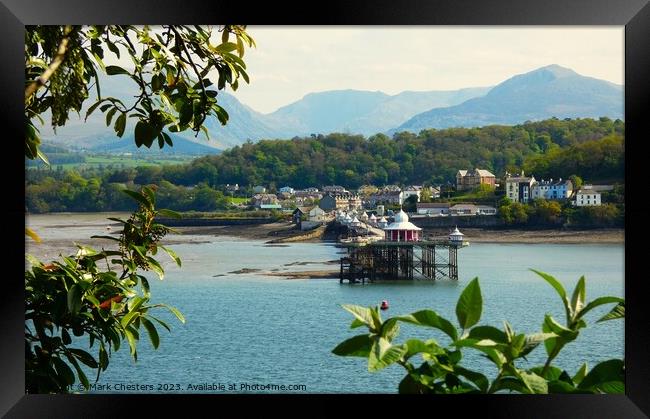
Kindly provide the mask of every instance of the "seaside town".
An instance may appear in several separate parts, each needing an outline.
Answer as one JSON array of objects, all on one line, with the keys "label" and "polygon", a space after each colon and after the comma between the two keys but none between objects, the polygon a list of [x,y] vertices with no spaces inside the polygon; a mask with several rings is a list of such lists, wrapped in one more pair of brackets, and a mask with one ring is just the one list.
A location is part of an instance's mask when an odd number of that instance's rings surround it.
[{"label": "seaside town", "polygon": [[[490,217],[499,215],[499,203],[503,204],[505,197],[510,202],[529,204],[537,200],[555,201],[576,207],[601,206],[602,194],[613,190],[615,185],[600,185],[584,184],[577,189],[571,179],[536,179],[534,175],[527,175],[523,172],[514,174],[506,173],[504,178],[497,180],[496,176],[488,170],[476,168],[469,170],[458,170],[455,184],[431,186],[413,185],[404,186],[388,185],[383,186],[365,185],[355,190],[349,190],[341,186],[333,185],[296,190],[290,186],[282,186],[276,190],[260,185],[253,186],[250,201],[239,204],[240,209],[272,210],[291,215],[292,222],[302,231],[314,229],[333,220],[355,227],[360,226],[384,229],[399,210],[404,210],[414,222],[431,217]],[[241,196],[242,189],[238,184],[224,186],[228,193]]]}]

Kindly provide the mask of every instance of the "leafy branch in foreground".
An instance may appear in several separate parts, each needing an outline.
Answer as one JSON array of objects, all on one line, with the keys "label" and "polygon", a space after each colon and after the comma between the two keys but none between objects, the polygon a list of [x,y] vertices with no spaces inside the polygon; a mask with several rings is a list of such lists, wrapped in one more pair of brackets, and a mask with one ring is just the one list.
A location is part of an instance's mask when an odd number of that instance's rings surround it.
[{"label": "leafy branch in foreground", "polygon": [[[52,128],[64,126],[71,111],[80,112],[85,102],[89,99],[91,90],[96,89],[97,98],[87,109],[86,118],[98,107],[105,115],[107,127],[113,125],[116,135],[120,138],[126,133],[128,117],[137,119],[133,132],[136,145],[150,147],[156,140],[160,148],[173,145],[172,139],[166,131],[176,133],[190,129],[198,135],[201,130],[208,136],[204,123],[208,117],[214,116],[225,126],[229,117],[225,109],[218,104],[217,93],[229,87],[236,91],[241,78],[248,84],[249,78],[243,58],[246,47],[254,47],[256,42],[247,34],[245,25],[224,25],[215,30],[211,26],[165,25],[156,27],[124,25],[58,26],[54,25],[28,26],[25,32],[25,157],[31,159],[40,158],[48,163],[40,148],[40,134],[33,121],[37,120],[44,125],[43,115],[50,112]],[[122,82],[133,84],[134,99],[102,96],[99,73],[121,77]],[[105,60],[118,59],[129,58],[128,68],[105,64]]]},{"label": "leafy branch in foreground", "polygon": [[[180,267],[181,261],[173,251],[158,243],[170,229],[155,222],[156,215],[175,216],[172,211],[155,209],[155,195],[151,188],[143,187],[141,192],[123,191],[139,203],[139,207],[128,220],[109,218],[122,224],[123,228],[119,237],[105,236],[92,236],[113,241],[118,244],[118,250],[96,250],[79,244],[77,254],[46,264],[30,256],[31,269],[25,271],[25,290],[26,294],[25,355],[26,393],[67,393],[76,380],[75,373],[85,389],[90,389],[90,383],[80,364],[96,370],[98,380],[101,372],[107,370],[111,353],[118,350],[125,339],[128,343],[133,359],[137,361],[137,345],[142,327],[146,330],[153,347],[157,350],[160,340],[156,324],[170,331],[169,324],[149,313],[155,309],[166,308],[184,323],[184,317],[176,308],[161,304],[150,304],[150,288],[148,280],[140,271],[154,271],[162,281],[165,270],[154,257],[159,249],[165,251]],[[77,347],[88,344],[92,349],[96,342],[98,350],[96,357]]]},{"label": "leafy branch in foreground", "polygon": [[[382,321],[378,307],[364,307],[352,305],[342,306],[354,316],[351,328],[367,326],[369,333],[355,336],[339,344],[332,352],[337,355],[368,358],[368,371],[375,372],[395,363],[401,366],[408,372],[399,385],[399,393],[438,393],[442,394],[515,392],[532,394],[563,393],[624,393],[624,360],[612,359],[600,363],[590,370],[585,362],[573,375],[551,364],[565,346],[577,338],[581,329],[587,326],[583,317],[591,310],[604,304],[617,303],[615,307],[597,322],[624,318],[624,300],[617,297],[601,297],[586,303],[585,278],[580,278],[570,298],[561,283],[546,273],[534,271],[551,285],[561,298],[565,309],[566,322],[563,326],[547,313],[542,326],[542,331],[532,334],[516,333],[508,322],[504,321],[504,330],[488,325],[478,325],[482,311],[482,298],[478,278],[474,278],[463,291],[456,306],[456,313],[461,332],[448,320],[431,310],[423,310]],[[439,329],[452,341],[446,348],[434,340],[409,339],[399,345],[392,342],[398,334],[400,322]],[[478,351],[496,366],[498,374],[491,380],[481,372],[471,370],[461,365],[464,348]],[[543,342],[546,349],[547,359],[544,365],[526,369],[517,365],[517,361],[523,359]],[[418,365],[413,363],[417,354],[424,361]]]}]

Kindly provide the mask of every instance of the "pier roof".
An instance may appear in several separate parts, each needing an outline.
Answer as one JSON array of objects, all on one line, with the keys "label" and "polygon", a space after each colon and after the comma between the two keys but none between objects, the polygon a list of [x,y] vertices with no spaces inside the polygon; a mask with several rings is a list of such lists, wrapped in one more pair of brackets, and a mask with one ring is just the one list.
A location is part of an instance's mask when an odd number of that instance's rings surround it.
[{"label": "pier roof", "polygon": [[418,231],[423,230],[410,222],[407,214],[403,210],[399,210],[401,211],[394,217],[394,222],[388,225],[384,230],[403,230]]}]

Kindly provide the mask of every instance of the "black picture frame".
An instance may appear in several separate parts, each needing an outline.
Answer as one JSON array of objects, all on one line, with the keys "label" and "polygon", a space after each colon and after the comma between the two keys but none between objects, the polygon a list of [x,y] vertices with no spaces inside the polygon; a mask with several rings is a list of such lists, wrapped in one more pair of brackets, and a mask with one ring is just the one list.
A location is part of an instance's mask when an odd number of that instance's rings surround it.
[{"label": "black picture frame", "polygon": [[[650,362],[646,351],[650,346],[650,316],[643,289],[645,277],[641,266],[643,245],[633,241],[641,238],[644,212],[642,197],[647,189],[638,189],[643,178],[642,150],[648,118],[644,118],[650,95],[648,71],[650,67],[650,6],[646,0],[629,0],[614,2],[610,0],[460,0],[356,1],[332,0],[322,3],[286,1],[280,2],[250,2],[191,0],[116,0],[97,2],[74,0],[1,0],[0,23],[3,70],[0,77],[4,147],[11,147],[10,156],[1,164],[3,193],[4,242],[2,260],[12,273],[4,269],[0,294],[0,414],[9,417],[95,417],[133,415],[154,410],[170,413],[175,407],[190,412],[202,406],[217,415],[235,408],[239,415],[268,408],[307,415],[315,415],[359,412],[368,415],[384,415],[389,408],[406,416],[419,407],[423,414],[443,414],[446,407],[464,415],[475,413],[490,417],[599,418],[640,418],[650,416]],[[24,174],[24,162],[20,157],[24,134],[22,101],[24,96],[24,26],[32,24],[146,24],[178,23],[214,24],[227,22],[276,25],[294,24],[381,25],[625,25],[625,92],[626,158],[625,291],[627,310],[625,323],[626,395],[611,395],[493,396],[409,397],[394,395],[314,395],[294,396],[252,395],[24,395],[24,293],[22,274],[24,255],[24,185],[15,179],[18,173]],[[307,403],[298,408],[295,401]]]}]

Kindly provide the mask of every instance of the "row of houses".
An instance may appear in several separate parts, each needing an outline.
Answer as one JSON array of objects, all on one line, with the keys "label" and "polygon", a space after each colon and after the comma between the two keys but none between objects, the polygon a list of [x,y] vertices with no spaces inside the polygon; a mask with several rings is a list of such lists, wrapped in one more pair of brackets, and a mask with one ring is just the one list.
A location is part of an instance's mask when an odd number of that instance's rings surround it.
[{"label": "row of houses", "polygon": [[487,215],[496,215],[497,209],[491,206],[463,203],[453,205],[449,203],[416,203],[417,214],[421,215],[436,216],[464,216]]},{"label": "row of houses", "polygon": [[608,191],[613,189],[613,185],[584,185],[579,191],[574,191],[572,181],[567,179],[560,178],[554,181],[553,179],[537,181],[533,176],[527,177],[522,170],[521,174],[511,175],[506,172],[506,195],[511,201],[515,202],[528,203],[536,199],[559,200],[571,199],[575,195],[574,205],[579,207],[584,206],[597,206],[601,205],[601,191]]}]

